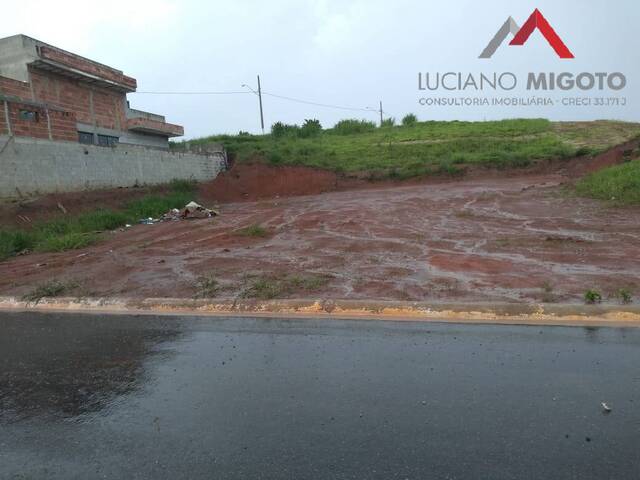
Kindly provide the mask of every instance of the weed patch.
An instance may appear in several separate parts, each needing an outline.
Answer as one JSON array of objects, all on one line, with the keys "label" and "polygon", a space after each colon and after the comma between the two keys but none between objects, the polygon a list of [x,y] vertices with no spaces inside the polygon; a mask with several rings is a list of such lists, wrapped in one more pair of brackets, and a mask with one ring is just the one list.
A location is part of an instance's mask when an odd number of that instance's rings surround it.
[{"label": "weed patch", "polygon": [[198,279],[195,284],[196,291],[193,298],[214,298],[220,287],[218,282],[211,273],[210,275],[203,276]]},{"label": "weed patch", "polygon": [[234,234],[240,236],[262,238],[268,236],[268,230],[262,226],[258,224],[253,224],[248,226],[234,231]]},{"label": "weed patch", "polygon": [[78,288],[79,284],[74,281],[69,281],[65,282],[56,280],[53,280],[36,286],[31,292],[25,294],[22,298],[22,300],[28,302],[33,302],[37,303],[44,298],[51,298],[60,296]]},{"label": "weed patch", "polygon": [[266,300],[285,297],[293,294],[310,293],[318,290],[324,286],[329,282],[331,277],[327,275],[260,275],[258,276],[250,276],[245,279],[245,286],[242,290],[240,296],[244,298],[253,298]]}]

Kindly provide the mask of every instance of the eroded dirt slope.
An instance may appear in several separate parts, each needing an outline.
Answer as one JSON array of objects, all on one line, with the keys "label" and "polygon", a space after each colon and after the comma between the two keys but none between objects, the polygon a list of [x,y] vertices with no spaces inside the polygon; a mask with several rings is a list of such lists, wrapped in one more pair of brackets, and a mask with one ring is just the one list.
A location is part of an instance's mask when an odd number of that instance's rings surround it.
[{"label": "eroded dirt slope", "polygon": [[[0,263],[0,293],[21,295],[31,290],[35,284],[53,279],[74,280],[81,284],[76,294],[139,297],[191,297],[197,293],[196,280],[205,274],[219,282],[216,296],[233,298],[247,293],[248,278],[281,278],[285,275],[314,276],[325,280],[300,292],[295,285],[280,294],[286,297],[476,301],[579,301],[586,289],[596,288],[606,293],[621,288],[640,288],[640,208],[612,209],[601,203],[567,195],[559,185],[567,177],[549,174],[514,178],[469,180],[447,183],[332,192],[308,196],[223,204],[220,218],[135,226],[125,231],[108,234],[107,241],[87,249],[55,254],[33,254]],[[237,235],[236,230],[254,224],[260,224],[268,231],[265,237]]]}]

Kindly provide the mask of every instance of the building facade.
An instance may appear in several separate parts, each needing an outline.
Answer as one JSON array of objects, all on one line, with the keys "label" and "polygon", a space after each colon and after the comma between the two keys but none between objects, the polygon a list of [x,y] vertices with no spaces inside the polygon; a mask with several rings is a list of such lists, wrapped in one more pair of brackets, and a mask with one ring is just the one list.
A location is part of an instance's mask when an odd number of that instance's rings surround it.
[{"label": "building facade", "polygon": [[168,149],[168,138],[184,135],[183,126],[167,123],[163,116],[129,108],[126,94],[136,90],[137,84],[135,79],[127,76],[121,71],[68,52],[23,35],[17,35],[0,39],[0,135],[19,136],[106,146],[112,146],[118,143]]}]

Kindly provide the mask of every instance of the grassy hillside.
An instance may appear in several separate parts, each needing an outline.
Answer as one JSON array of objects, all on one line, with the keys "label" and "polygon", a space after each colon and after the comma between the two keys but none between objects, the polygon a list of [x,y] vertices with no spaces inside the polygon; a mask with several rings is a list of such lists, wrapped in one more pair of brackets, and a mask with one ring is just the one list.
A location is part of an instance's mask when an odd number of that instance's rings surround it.
[{"label": "grassy hillside", "polygon": [[268,135],[219,135],[173,144],[173,148],[181,149],[189,145],[196,146],[214,142],[223,144],[238,162],[262,161],[276,165],[303,165],[347,173],[366,172],[374,176],[403,178],[428,174],[460,174],[466,164],[501,168],[526,166],[539,159],[566,158],[579,154],[594,153],[640,135],[640,124],[601,121],[594,122],[553,123],[543,119],[517,119],[490,122],[416,122],[408,125],[379,127],[364,121],[344,121],[331,129],[317,130],[279,124],[274,125],[273,133]]},{"label": "grassy hillside", "polygon": [[604,169],[587,176],[579,181],[576,186],[577,193],[581,195],[604,200],[608,200],[618,204],[631,204],[640,205],[640,159],[636,159],[626,163]]},{"label": "grassy hillside", "polygon": [[121,227],[128,223],[133,224],[138,222],[140,218],[155,217],[165,213],[172,208],[181,208],[195,197],[195,183],[177,180],[170,183],[170,191],[166,194],[152,194],[130,202],[120,210],[100,209],[83,213],[79,215],[60,216],[49,221],[39,223],[28,229],[4,228],[0,225],[0,261],[18,254],[32,251],[47,252],[55,252],[82,248],[98,241],[101,233]]}]

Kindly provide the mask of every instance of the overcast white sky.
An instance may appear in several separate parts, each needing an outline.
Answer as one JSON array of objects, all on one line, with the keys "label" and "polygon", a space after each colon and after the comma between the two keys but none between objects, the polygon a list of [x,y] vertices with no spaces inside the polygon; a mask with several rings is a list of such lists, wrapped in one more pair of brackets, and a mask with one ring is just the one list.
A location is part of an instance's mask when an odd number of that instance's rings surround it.
[{"label": "overcast white sky", "polygon": [[[162,0],[58,1],[24,0],[3,5],[0,37],[22,33],[120,69],[137,79],[139,91],[238,91],[245,82],[255,87],[257,72],[261,77],[264,91],[317,102],[359,107],[375,107],[381,99],[387,112],[398,118],[411,111],[421,119],[485,119],[538,116],[561,120],[611,118],[640,121],[637,81],[640,71],[640,3],[636,0],[539,0],[535,1],[409,0],[274,0],[184,1]],[[487,72],[516,71],[623,72],[629,81],[625,91],[617,93],[627,97],[627,107],[536,108],[530,107],[422,107],[418,105],[417,72],[442,72],[446,71]],[[165,114],[168,121],[185,125],[186,137],[243,130],[259,132],[258,104],[255,95],[206,96],[129,94],[132,107]],[[509,14],[521,25],[537,6],[576,56],[575,60],[560,60],[537,31],[523,48],[502,46],[490,61],[476,58]],[[268,127],[275,121],[300,122],[307,118],[318,118],[326,127],[345,117],[377,119],[376,114],[350,112],[293,103],[272,97],[264,97],[265,121]]]}]

